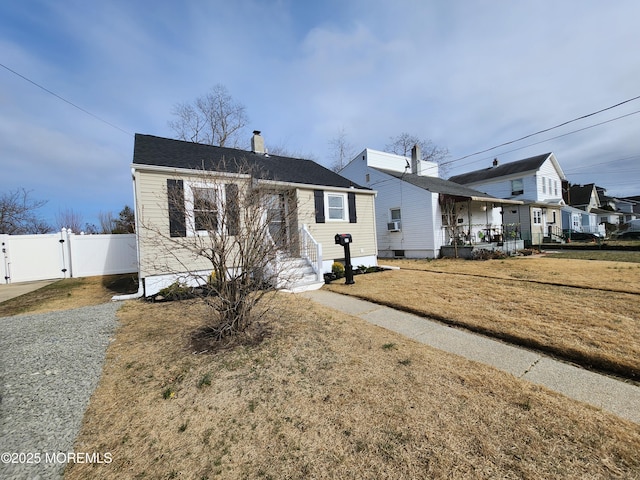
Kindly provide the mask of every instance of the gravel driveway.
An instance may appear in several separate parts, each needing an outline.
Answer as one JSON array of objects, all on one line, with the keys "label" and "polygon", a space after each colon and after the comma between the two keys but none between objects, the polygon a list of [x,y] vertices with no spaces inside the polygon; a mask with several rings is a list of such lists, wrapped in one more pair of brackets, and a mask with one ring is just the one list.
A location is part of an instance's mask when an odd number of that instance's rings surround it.
[{"label": "gravel driveway", "polygon": [[[107,347],[117,327],[116,312],[121,303],[106,304],[57,312],[0,317],[0,397],[0,479],[40,479],[61,478],[66,462],[74,456],[73,443],[78,433],[84,412],[100,377]],[[82,452],[91,454],[104,452]]]}]

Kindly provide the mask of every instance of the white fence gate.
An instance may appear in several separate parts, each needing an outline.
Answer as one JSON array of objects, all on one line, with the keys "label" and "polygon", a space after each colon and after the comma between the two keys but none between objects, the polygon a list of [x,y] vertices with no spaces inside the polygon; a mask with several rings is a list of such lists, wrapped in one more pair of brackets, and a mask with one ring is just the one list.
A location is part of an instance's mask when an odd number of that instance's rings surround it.
[{"label": "white fence gate", "polygon": [[1,282],[10,283],[49,279],[131,273],[137,272],[136,234],[76,235],[64,229],[60,232],[52,234],[24,235],[0,235],[1,256],[0,265]]}]

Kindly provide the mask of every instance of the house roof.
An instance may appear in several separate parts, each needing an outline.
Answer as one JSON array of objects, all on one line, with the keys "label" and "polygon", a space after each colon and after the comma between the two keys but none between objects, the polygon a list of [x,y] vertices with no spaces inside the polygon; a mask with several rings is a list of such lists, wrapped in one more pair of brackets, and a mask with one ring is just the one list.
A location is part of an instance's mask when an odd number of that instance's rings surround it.
[{"label": "house roof", "polygon": [[571,205],[587,205],[590,203],[591,197],[595,184],[591,183],[586,185],[571,185],[569,192],[569,199]]},{"label": "house roof", "polygon": [[358,185],[313,161],[303,159],[273,155],[268,155],[237,149],[202,144],[142,134],[135,134],[133,164],[195,170],[203,170],[230,173],[244,173],[248,169],[259,170],[261,179],[290,183],[331,187],[369,189]]},{"label": "house roof", "polygon": [[518,204],[522,204],[522,201],[500,199],[492,197],[487,194],[453,182],[451,181],[442,179],[438,177],[426,176],[383,169],[372,167],[376,170],[402,180],[415,186],[434,193],[439,193],[458,197],[467,198],[471,200],[486,201],[498,203]]},{"label": "house roof", "polygon": [[524,173],[537,170],[553,153],[549,152],[544,154],[500,165],[474,171],[454,176],[449,179],[450,181],[461,184],[469,184],[476,183],[491,179]]}]

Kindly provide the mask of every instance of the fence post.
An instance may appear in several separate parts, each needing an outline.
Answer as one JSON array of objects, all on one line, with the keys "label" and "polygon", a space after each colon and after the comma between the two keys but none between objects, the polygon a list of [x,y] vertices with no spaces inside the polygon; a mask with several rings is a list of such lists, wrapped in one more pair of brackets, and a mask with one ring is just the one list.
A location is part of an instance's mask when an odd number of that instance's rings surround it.
[{"label": "fence post", "polygon": [[6,284],[9,284],[10,277],[9,268],[10,261],[9,260],[9,253],[8,249],[9,235],[2,234],[0,236],[1,242],[1,246],[2,262],[0,263],[2,270],[2,276]]}]

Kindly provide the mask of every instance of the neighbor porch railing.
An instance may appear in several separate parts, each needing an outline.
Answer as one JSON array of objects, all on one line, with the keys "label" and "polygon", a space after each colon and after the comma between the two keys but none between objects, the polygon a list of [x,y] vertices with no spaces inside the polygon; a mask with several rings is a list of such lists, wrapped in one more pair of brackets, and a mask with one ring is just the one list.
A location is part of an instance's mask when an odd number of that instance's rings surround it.
[{"label": "neighbor porch railing", "polygon": [[518,240],[522,240],[520,224],[493,224],[479,223],[477,224],[461,224],[453,226],[443,226],[444,238],[443,244],[448,245],[471,245],[487,243],[501,243],[507,241]]},{"label": "neighbor porch railing", "polygon": [[323,262],[322,255],[322,245],[314,239],[306,224],[303,225],[300,231],[300,257],[308,261],[316,274],[318,281],[322,280],[323,274],[322,266]]}]

